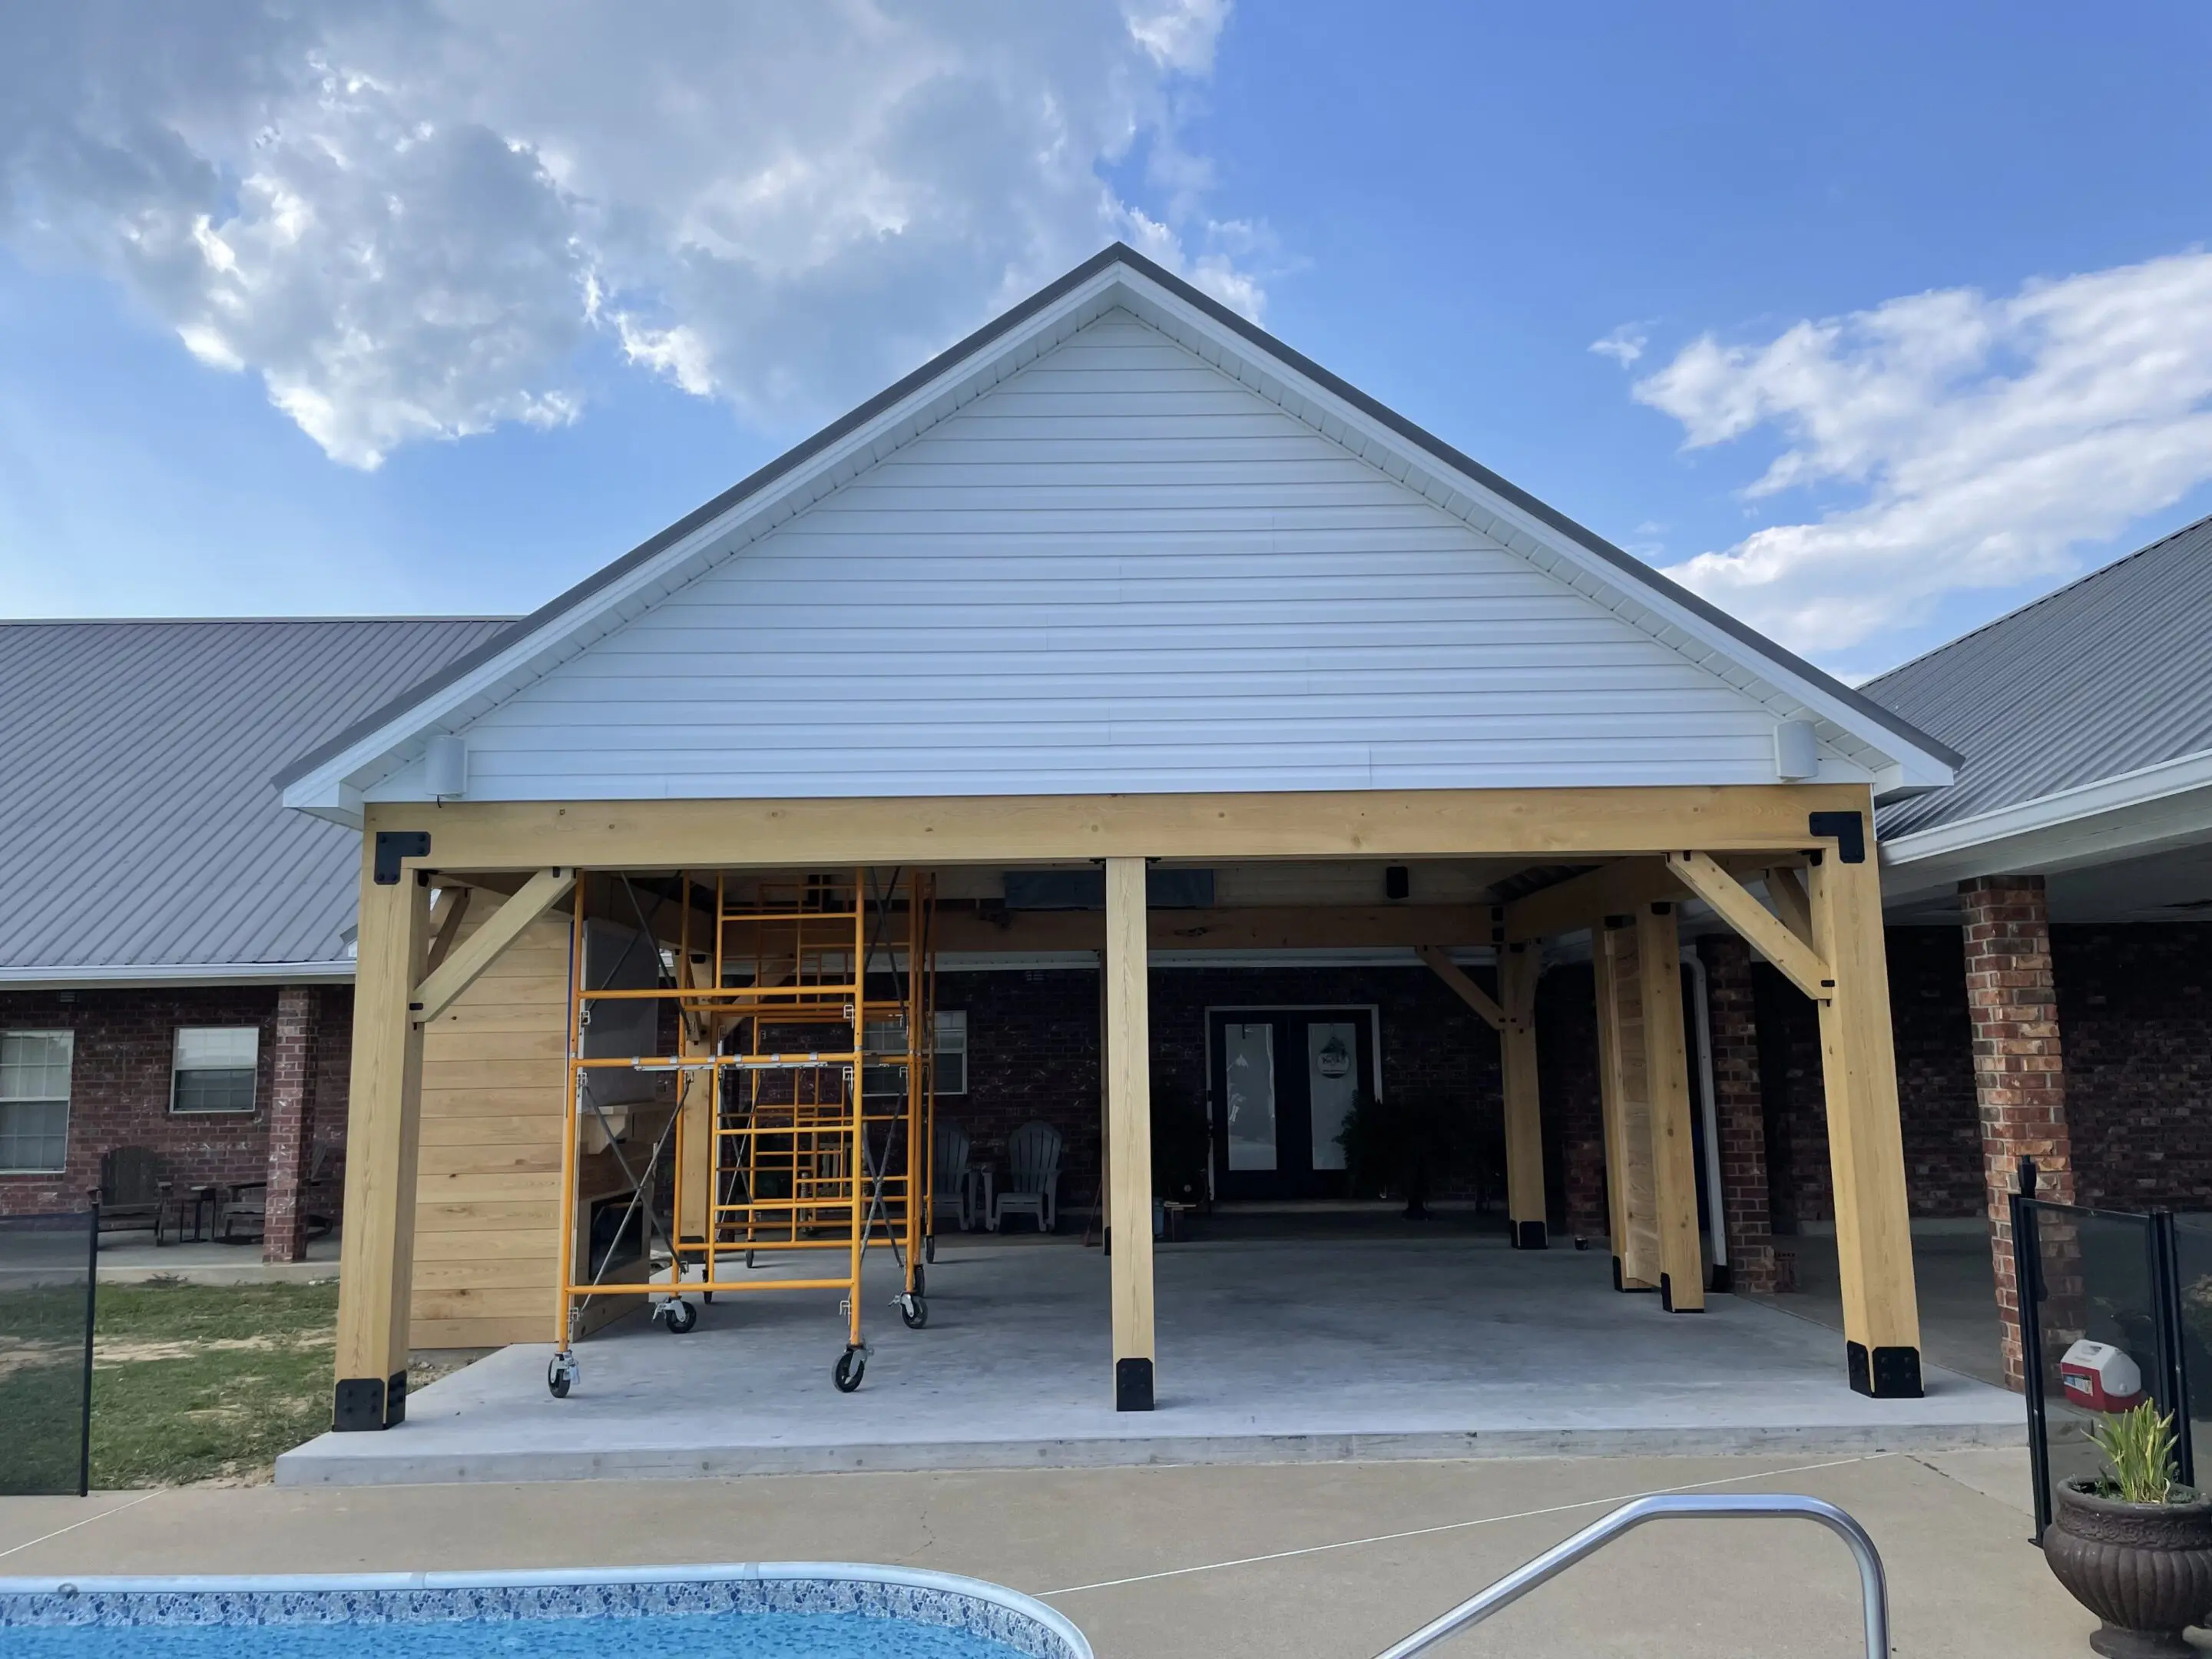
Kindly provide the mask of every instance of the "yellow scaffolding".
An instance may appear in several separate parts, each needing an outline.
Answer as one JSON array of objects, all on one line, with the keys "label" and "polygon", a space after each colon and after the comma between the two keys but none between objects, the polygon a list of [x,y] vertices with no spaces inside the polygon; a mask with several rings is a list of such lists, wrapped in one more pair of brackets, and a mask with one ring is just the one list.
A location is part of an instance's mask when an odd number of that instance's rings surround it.
[{"label": "yellow scaffolding", "polygon": [[[881,883],[866,868],[798,877],[678,874],[673,963],[652,989],[593,986],[586,981],[586,880],[578,879],[574,911],[563,1191],[570,1220],[562,1231],[557,1347],[548,1384],[563,1396],[578,1375],[574,1352],[585,1305],[596,1296],[649,1294],[672,1332],[690,1331],[698,1316],[690,1297],[841,1290],[848,1337],[833,1376],[841,1391],[859,1387],[869,1352],[862,1322],[861,1276],[870,1243],[890,1245],[902,1269],[899,1313],[909,1328],[927,1324],[924,1258],[933,1252],[934,880],[925,872],[896,871]],[[658,1234],[666,1259],[666,1280],[608,1286],[602,1267],[586,1279],[575,1259],[580,1146],[590,1124],[589,1073],[612,1067],[676,1074],[678,1103],[641,1171],[635,1171],[630,1212],[643,1215],[649,1263]],[[672,1011],[682,1032],[675,1054],[586,1056],[585,1037],[594,1008],[641,999]],[[788,1278],[747,1274],[762,1251],[816,1251],[838,1259],[838,1270]],[[650,1185],[672,1139],[667,1224],[660,1227]],[[679,1132],[690,1112],[704,1112],[704,1134]],[[690,1163],[704,1156],[705,1179]]]}]

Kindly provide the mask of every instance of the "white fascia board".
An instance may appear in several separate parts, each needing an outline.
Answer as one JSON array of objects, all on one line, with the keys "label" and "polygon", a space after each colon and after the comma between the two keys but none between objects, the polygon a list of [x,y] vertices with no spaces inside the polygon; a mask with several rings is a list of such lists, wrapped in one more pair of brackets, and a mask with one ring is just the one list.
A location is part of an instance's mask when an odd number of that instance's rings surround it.
[{"label": "white fascia board", "polygon": [[1937,891],[1975,876],[2000,873],[2050,873],[2112,862],[2212,839],[2212,751],[2205,750],[1881,842],[1885,897],[1893,902]]},{"label": "white fascia board", "polygon": [[1955,770],[1943,757],[1907,744],[1785,663],[1766,657],[1661,588],[1637,582],[1632,573],[1373,419],[1368,414],[1271,355],[1263,360],[1243,337],[1134,272],[1126,275],[1138,298],[1132,313],[1358,458],[1570,586],[1771,709],[1778,720],[1811,717],[1823,725],[1824,746],[1871,778],[1878,794],[1941,787],[1955,781]]},{"label": "white fascia board", "polygon": [[367,792],[421,752],[431,735],[460,727],[618,627],[898,450],[1108,310],[1129,273],[1112,267],[957,366],[948,376],[921,386],[852,432],[617,579],[608,582],[470,673],[437,690],[286,787],[283,804],[358,829]]},{"label": "white fascia board", "polygon": [[351,958],[337,961],[193,964],[112,964],[0,966],[0,986],[13,990],[234,986],[270,984],[350,984],[355,979],[356,964]]}]

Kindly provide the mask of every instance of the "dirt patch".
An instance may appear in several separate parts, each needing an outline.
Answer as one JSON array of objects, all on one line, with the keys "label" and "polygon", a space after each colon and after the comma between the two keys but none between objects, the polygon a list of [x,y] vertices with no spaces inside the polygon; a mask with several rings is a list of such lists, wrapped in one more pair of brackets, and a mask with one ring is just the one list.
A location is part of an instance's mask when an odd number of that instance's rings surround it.
[{"label": "dirt patch", "polygon": [[0,1378],[27,1370],[75,1362],[81,1364],[82,1348],[79,1345],[46,1342],[0,1335]]},{"label": "dirt patch", "polygon": [[96,1348],[95,1366],[100,1368],[149,1362],[189,1359],[219,1352],[300,1352],[334,1347],[334,1337],[320,1334],[277,1336],[263,1334],[248,1337],[187,1340],[102,1340]]}]

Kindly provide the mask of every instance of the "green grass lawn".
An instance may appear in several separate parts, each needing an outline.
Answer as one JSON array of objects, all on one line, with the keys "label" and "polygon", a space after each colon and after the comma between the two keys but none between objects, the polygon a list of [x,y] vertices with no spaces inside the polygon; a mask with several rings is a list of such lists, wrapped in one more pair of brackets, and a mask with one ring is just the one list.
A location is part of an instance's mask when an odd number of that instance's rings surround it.
[{"label": "green grass lawn", "polygon": [[[99,1286],[92,1394],[91,1485],[100,1490],[265,1478],[276,1456],[329,1427],[337,1297],[336,1283],[201,1285],[158,1281]],[[0,1493],[75,1491],[81,1406],[83,1291],[81,1285],[0,1292]],[[410,1365],[410,1385],[420,1388],[466,1357]]]},{"label": "green grass lawn", "polygon": [[337,1304],[336,1283],[204,1285],[158,1283],[100,1285],[95,1328],[91,1462],[93,1486],[112,1489],[259,1475],[278,1455],[328,1427]]}]

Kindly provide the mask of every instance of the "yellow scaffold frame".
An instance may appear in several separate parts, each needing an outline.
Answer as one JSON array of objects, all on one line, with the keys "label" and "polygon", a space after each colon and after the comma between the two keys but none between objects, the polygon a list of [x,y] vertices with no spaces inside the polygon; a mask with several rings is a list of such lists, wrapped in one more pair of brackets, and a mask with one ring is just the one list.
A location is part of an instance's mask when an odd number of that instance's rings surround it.
[{"label": "yellow scaffold frame", "polygon": [[[564,1397],[578,1375],[574,1351],[585,1306],[596,1297],[649,1295],[672,1332],[689,1332],[699,1316],[690,1297],[840,1290],[848,1338],[833,1376],[842,1392],[859,1387],[870,1352],[862,1320],[861,1277],[870,1243],[890,1244],[902,1272],[896,1306],[909,1328],[927,1324],[924,1258],[933,1252],[935,984],[933,942],[934,878],[925,872],[894,871],[878,890],[872,871],[830,874],[678,873],[673,969],[653,989],[595,988],[586,981],[586,872],[580,872],[573,902],[556,1346],[548,1385]],[[666,1265],[649,1283],[585,1281],[575,1261],[586,1073],[605,1067],[672,1073],[678,1080],[674,1108],[640,1170],[616,1152],[631,1189],[630,1212],[642,1212],[647,1266]],[[678,1054],[586,1056],[584,1037],[595,1004],[641,999],[673,1010],[682,1034]],[[839,1253],[843,1272],[782,1278],[750,1273],[761,1251]],[[659,1223],[652,1188],[670,1143],[668,1222]],[[702,894],[712,896],[712,939],[694,937]],[[684,1132],[690,1113],[705,1114],[704,1133]],[[904,938],[892,938],[892,924],[902,908]],[[705,1180],[688,1164],[705,1152]],[[871,1085],[889,1073],[899,1080],[886,1090]],[[665,966],[667,941],[653,940]]]}]

